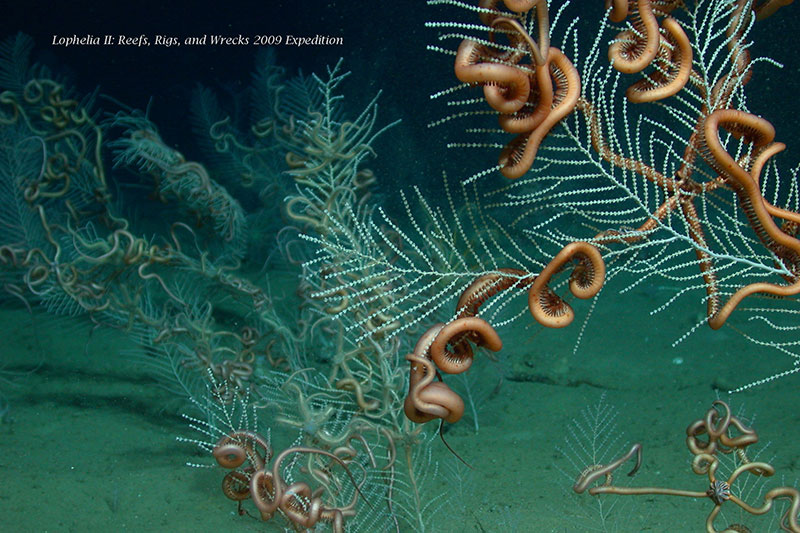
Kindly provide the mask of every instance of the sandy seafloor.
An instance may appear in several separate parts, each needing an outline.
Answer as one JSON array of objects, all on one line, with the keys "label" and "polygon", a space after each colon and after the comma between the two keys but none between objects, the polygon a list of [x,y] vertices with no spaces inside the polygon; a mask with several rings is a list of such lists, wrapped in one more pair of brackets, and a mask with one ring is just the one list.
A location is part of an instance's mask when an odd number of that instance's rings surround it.
[{"label": "sandy seafloor", "polygon": [[[469,417],[446,431],[447,440],[473,468],[448,507],[440,509],[435,531],[702,531],[711,502],[664,496],[572,496],[569,464],[562,452],[570,425],[588,407],[606,406],[617,410],[616,428],[622,435],[614,444],[621,455],[634,440],[644,445],[644,462],[638,475],[626,484],[704,490],[708,481],[690,472],[690,456],[684,443],[686,425],[701,416],[718,396],[749,417],[762,439],[750,452],[769,444],[757,459],[768,459],[778,472],[766,485],[795,484],[798,478],[800,415],[795,407],[798,375],[731,396],[712,388],[740,385],[790,366],[786,357],[758,349],[729,327],[715,333],[704,326],[675,348],[670,345],[692,322],[698,311],[674,306],[653,317],[648,314],[670,289],[628,293],[611,302],[612,285],[607,287],[588,324],[577,354],[572,353],[580,318],[568,330],[548,331],[519,324],[502,332],[507,346],[499,356],[508,360],[503,380],[478,409],[478,431]],[[64,318],[51,327],[35,326],[49,321],[39,312],[33,319],[24,309],[0,309],[6,370],[31,372],[2,387],[11,406],[0,427],[0,528],[4,531],[78,532],[97,531],[282,531],[279,518],[267,524],[236,513],[236,504],[225,499],[218,488],[225,471],[220,468],[200,469],[183,465],[187,462],[212,463],[191,445],[176,441],[176,436],[197,437],[178,414],[186,407],[118,355],[132,348],[124,336],[92,329],[83,321]],[[775,531],[777,514],[771,513],[757,522],[732,511],[724,517],[732,523],[746,521],[752,531]],[[443,445],[434,440],[436,459],[452,461]],[[440,492],[457,490],[442,474]],[[586,305],[576,307],[579,318],[588,310]]]}]

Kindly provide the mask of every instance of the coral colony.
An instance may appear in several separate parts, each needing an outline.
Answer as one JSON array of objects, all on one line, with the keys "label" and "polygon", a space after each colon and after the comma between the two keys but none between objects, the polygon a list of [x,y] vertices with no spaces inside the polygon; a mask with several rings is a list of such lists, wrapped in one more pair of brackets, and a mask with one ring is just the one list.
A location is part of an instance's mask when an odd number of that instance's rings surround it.
[{"label": "coral colony", "polygon": [[[93,95],[81,98],[43,67],[28,64],[33,42],[21,35],[2,44],[0,122],[3,175],[0,216],[0,269],[7,298],[57,314],[84,316],[98,327],[119,329],[141,347],[140,361],[170,389],[192,402],[187,419],[200,436],[193,440],[222,468],[222,493],[243,513],[290,530],[404,531],[434,529],[449,499],[435,486],[442,474],[430,453],[444,424],[457,424],[476,403],[457,382],[477,374],[475,357],[488,357],[528,314],[545,328],[567,328],[576,315],[569,301],[594,298],[611,278],[625,272],[643,281],[670,280],[704,304],[704,318],[693,327],[721,328],[735,316],[758,317],[772,328],[769,336],[739,327],[756,345],[794,357],[793,318],[800,285],[800,200],[795,171],[780,170],[773,157],[785,148],[770,121],[748,110],[747,92],[761,83],[752,66],[776,62],[751,56],[749,34],[787,2],[730,0],[623,0],[579,3],[533,0],[427,0],[438,42],[428,48],[449,58],[441,91],[433,95],[444,115],[429,124],[432,129],[464,127],[464,138],[447,146],[469,152],[484,168],[455,181],[445,178],[435,195],[417,188],[393,193],[392,207],[380,202],[379,175],[368,168],[376,138],[392,134],[392,125],[378,120],[378,96],[355,114],[345,107],[342,84],[348,75],[339,62],[322,75],[290,77],[270,53],[260,55],[250,87],[234,105],[203,86],[194,90],[191,121],[205,159],[201,164],[168,145],[146,113],[129,109],[98,109]],[[625,500],[624,495],[690,496],[710,506],[706,531],[751,531],[742,520],[773,513],[783,530],[799,532],[800,492],[784,483],[754,493],[741,491],[742,481],[753,477],[768,483],[776,469],[747,452],[759,435],[719,399],[685,431],[696,486],[688,490],[619,484],[617,471],[632,461],[631,475],[643,468],[641,443],[605,462],[585,465],[573,487],[578,499]],[[157,217],[137,217],[125,202],[151,203],[159,201]],[[797,365],[741,386],[746,389],[800,371]],[[135,36],[54,36],[65,47],[74,39],[137,39]],[[596,28],[581,40],[578,14]],[[722,523],[733,506],[743,511],[738,523]],[[727,460],[736,461],[727,476],[720,473]],[[766,304],[746,305],[767,294]]]}]

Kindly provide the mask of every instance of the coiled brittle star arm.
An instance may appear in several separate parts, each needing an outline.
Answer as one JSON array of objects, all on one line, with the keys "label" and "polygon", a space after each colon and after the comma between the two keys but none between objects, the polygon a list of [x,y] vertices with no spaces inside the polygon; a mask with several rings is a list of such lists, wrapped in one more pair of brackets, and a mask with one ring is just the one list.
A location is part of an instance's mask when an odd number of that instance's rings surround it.
[{"label": "coiled brittle star arm", "polygon": [[417,423],[425,423],[438,417],[451,423],[455,423],[463,416],[464,404],[463,399],[446,384],[440,381],[433,382],[437,375],[435,365],[429,357],[430,345],[444,326],[443,324],[436,324],[424,333],[417,343],[413,353],[406,355],[406,359],[412,364],[409,376],[409,391],[404,403],[404,411],[408,419]]},{"label": "coiled brittle star arm", "polygon": [[[275,511],[281,510],[289,521],[306,528],[313,528],[320,520],[332,523],[333,532],[340,533],[344,530],[344,517],[354,516],[356,512],[355,507],[363,485],[366,480],[366,471],[362,464],[346,461],[334,454],[320,449],[307,447],[292,447],[281,452],[275,459],[270,473],[263,469],[255,473],[250,480],[250,492],[255,504],[263,516],[271,517]],[[330,506],[321,500],[324,488],[313,491],[307,483],[297,482],[287,485],[280,472],[282,462],[288,456],[297,453],[316,454],[327,457],[342,467],[355,488],[352,500],[346,506]],[[355,464],[363,470],[365,477],[358,483],[348,467],[348,464]]]},{"label": "coiled brittle star arm", "polygon": [[[742,423],[739,419],[731,414],[729,406],[724,402],[716,400],[703,418],[688,425],[686,442],[690,452],[694,455],[691,465],[693,473],[707,477],[709,485],[706,491],[695,491],[658,487],[620,487],[612,484],[614,471],[636,454],[636,465],[628,475],[633,475],[641,466],[641,445],[636,442],[625,455],[607,465],[593,465],[583,471],[573,486],[573,490],[578,493],[588,492],[593,495],[607,494],[624,495],[657,495],[678,496],[711,500],[714,505],[707,517],[705,524],[707,533],[717,533],[714,523],[725,502],[731,501],[745,511],[754,515],[762,515],[771,510],[774,499],[789,499],[790,504],[781,519],[781,529],[789,532],[800,533],[800,527],[797,520],[800,509],[800,492],[794,487],[779,487],[766,492],[762,507],[754,507],[744,501],[732,488],[742,474],[747,473],[762,477],[772,476],[776,472],[772,466],[763,462],[751,462],[743,449],[759,440],[756,432]],[[717,478],[719,464],[718,452],[726,454],[735,452],[741,462],[725,481]],[[606,478],[603,485],[589,487],[602,477]],[[729,525],[724,531],[742,531]],[[739,433],[734,436],[729,432],[732,427]],[[701,440],[697,437],[708,434],[708,440]]]}]

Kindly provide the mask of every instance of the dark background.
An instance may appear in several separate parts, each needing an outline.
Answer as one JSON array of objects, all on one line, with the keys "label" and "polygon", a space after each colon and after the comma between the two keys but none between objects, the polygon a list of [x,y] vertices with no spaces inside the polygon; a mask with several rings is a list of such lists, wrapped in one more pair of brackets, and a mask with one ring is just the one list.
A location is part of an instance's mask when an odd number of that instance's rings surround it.
[{"label": "dark background", "polygon": [[[100,92],[134,108],[144,109],[152,99],[150,116],[158,126],[166,142],[190,156],[201,156],[192,152],[189,118],[189,95],[198,82],[222,94],[239,91],[249,85],[258,46],[157,47],[151,43],[156,34],[184,37],[216,34],[252,36],[258,34],[343,37],[342,46],[275,47],[278,62],[290,76],[298,72],[324,74],[326,66],[334,64],[343,56],[345,69],[353,72],[343,88],[350,113],[357,113],[380,90],[384,91],[379,101],[381,125],[402,117],[403,123],[377,145],[379,156],[389,156],[388,152],[418,150],[428,144],[423,137],[430,115],[425,113],[431,91],[425,83],[435,83],[428,74],[430,61],[447,62],[445,57],[424,51],[427,43],[423,2],[308,1],[304,2],[164,2],[15,2],[3,7],[0,39],[21,31],[32,36],[36,43],[33,60],[45,63],[58,74],[65,74],[81,95],[100,87]],[[137,37],[141,32],[149,35],[151,46],[52,46],[53,36],[123,34]],[[401,171],[405,178],[431,171],[423,166],[427,158],[408,158],[408,168]]]},{"label": "dark background", "polygon": [[[311,36],[318,34],[344,38],[343,46],[276,47],[278,63],[287,68],[287,74],[320,72],[343,56],[345,68],[354,72],[343,88],[351,114],[358,112],[379,89],[382,124],[401,118],[404,122],[377,142],[378,159],[372,164],[382,178],[400,182],[439,184],[442,170],[457,179],[476,169],[465,165],[459,152],[444,148],[448,128],[427,129],[426,124],[449,113],[438,101],[430,101],[430,93],[455,85],[451,57],[426,51],[426,45],[435,44],[436,30],[424,28],[425,20],[443,20],[450,16],[466,19],[462,10],[449,6],[426,6],[424,0],[402,1],[311,0],[303,2],[131,2],[8,2],[3,6],[0,39],[22,31],[34,37],[37,46],[33,58],[68,76],[81,95],[96,89],[131,107],[144,109],[152,99],[151,116],[167,142],[191,157],[202,158],[194,151],[189,122],[189,95],[198,82],[222,93],[241,90],[249,84],[258,46],[155,47],[97,46],[52,47],[53,36],[124,34],[129,36],[165,34],[180,37],[208,34],[245,35],[266,34]],[[764,62],[755,66],[755,76],[747,92],[752,112],[763,115],[775,124],[778,139],[787,143],[788,149],[779,159],[783,168],[793,167],[800,158],[800,143],[793,142],[800,132],[800,36],[800,4],[782,8],[774,17],[757,23],[752,33],[754,56],[766,55],[785,65],[782,70]],[[576,0],[568,12],[581,15],[581,39],[592,40],[602,1]]]}]

